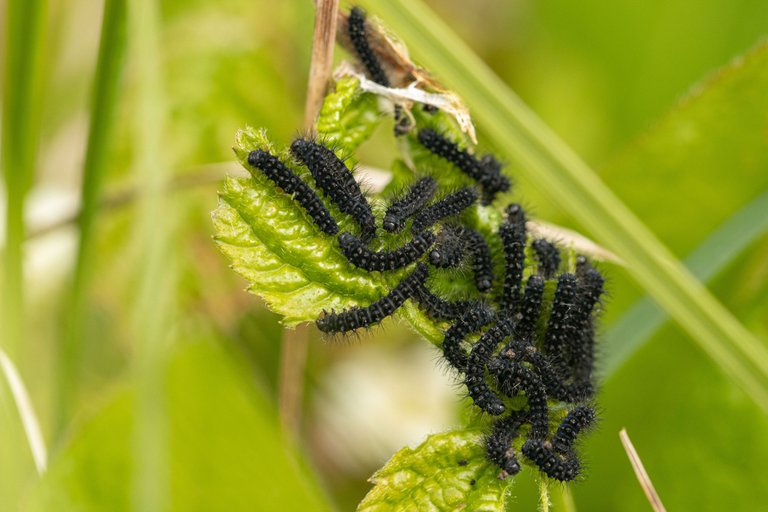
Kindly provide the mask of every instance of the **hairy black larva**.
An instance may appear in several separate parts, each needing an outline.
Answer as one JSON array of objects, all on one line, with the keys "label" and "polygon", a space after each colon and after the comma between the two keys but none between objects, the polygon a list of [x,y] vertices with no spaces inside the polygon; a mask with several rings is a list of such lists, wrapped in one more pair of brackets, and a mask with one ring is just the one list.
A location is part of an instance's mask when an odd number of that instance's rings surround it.
[{"label": "hairy black larva", "polygon": [[399,269],[411,264],[425,254],[435,241],[436,235],[428,230],[414,235],[413,239],[397,249],[386,251],[371,251],[361,239],[347,232],[341,233],[338,238],[341,251],[353,265],[366,270],[379,271],[389,271]]},{"label": "hairy black larva", "polygon": [[461,347],[461,343],[465,340],[468,335],[480,331],[481,328],[495,320],[496,316],[495,311],[487,305],[483,303],[478,303],[464,310],[463,314],[459,316],[453,325],[446,331],[442,345],[444,356],[451,366],[461,372],[466,371],[468,360],[468,356]]},{"label": "hairy black larva", "polygon": [[508,359],[502,359],[500,367],[493,372],[498,384],[499,391],[510,397],[516,396],[520,390],[526,393],[529,410],[529,420],[531,427],[529,438],[544,438],[548,435],[549,421],[549,412],[546,391],[540,375],[523,365]]},{"label": "hairy black larva", "polygon": [[275,156],[266,151],[260,150],[254,150],[249,153],[248,158],[249,165],[262,171],[264,175],[287,193],[292,195],[293,199],[303,208],[320,230],[329,235],[335,235],[338,231],[338,225],[315,191],[304,182]]},{"label": "hairy black larva", "polygon": [[556,453],[552,448],[548,441],[544,441],[539,439],[528,439],[523,445],[521,450],[524,455],[538,466],[541,471],[551,478],[564,482],[572,481],[577,477],[580,471],[580,464],[574,452],[570,451],[566,453]]},{"label": "hairy black larva", "polygon": [[471,257],[475,283],[477,288],[481,292],[486,292],[490,291],[493,285],[494,277],[490,251],[487,242],[482,234],[472,229],[465,226],[459,226],[458,236],[463,239],[467,251]]},{"label": "hairy black larva", "polygon": [[366,241],[370,241],[375,234],[376,222],[370,206],[353,175],[344,162],[338,158],[333,150],[316,141],[298,138],[291,145],[291,152],[297,158],[309,169],[317,184],[339,208],[343,212],[349,215],[360,225],[362,238]]},{"label": "hairy black larva", "polygon": [[519,302],[521,283],[525,264],[526,228],[526,219],[525,212],[519,204],[513,204],[506,207],[507,219],[499,228],[499,233],[503,246],[505,258],[505,273],[501,304],[502,310],[511,313],[517,312]]},{"label": "hairy black larva", "polygon": [[579,434],[593,425],[595,421],[596,417],[594,409],[588,406],[577,406],[568,413],[559,426],[552,440],[552,446],[557,452],[565,453],[573,449],[573,446]]},{"label": "hairy black larva", "polygon": [[467,364],[465,382],[469,395],[478,407],[488,413],[494,415],[501,415],[506,409],[502,401],[489,387],[486,381],[486,366],[495,349],[513,330],[513,323],[508,319],[503,317],[485,333],[480,338],[473,346]]},{"label": "hairy black larva", "polygon": [[397,232],[401,230],[405,224],[406,220],[419,211],[434,195],[437,189],[437,183],[432,177],[426,176],[416,181],[402,198],[393,201],[387,209],[383,220],[382,227],[389,232]]},{"label": "hairy black larva", "polygon": [[560,251],[555,244],[543,239],[538,239],[533,241],[531,245],[533,249],[539,264],[538,271],[545,279],[551,279],[556,273],[560,265],[561,259]]},{"label": "hairy black larva", "polygon": [[573,344],[572,348],[573,358],[572,366],[574,380],[578,382],[585,382],[591,379],[594,363],[594,339],[595,335],[594,316],[595,307],[601,299],[604,289],[604,279],[600,272],[593,268],[581,269],[577,268],[578,289],[573,314]]},{"label": "hairy black larva", "polygon": [[317,327],[322,331],[328,333],[344,333],[375,324],[392,314],[409,298],[413,296],[417,287],[423,284],[428,274],[428,268],[424,263],[418,263],[414,271],[397,284],[390,293],[366,307],[353,307],[338,313],[334,312],[324,312],[324,315],[316,320]]},{"label": "hairy black larva", "polygon": [[492,431],[485,439],[486,452],[488,460],[496,464],[501,468],[503,472],[499,477],[501,479],[517,474],[521,469],[515,453],[511,443],[519,434],[519,428],[527,420],[527,414],[522,411],[512,411],[510,414],[494,422]]},{"label": "hairy black larva", "polygon": [[370,45],[367,32],[366,15],[365,11],[359,7],[355,6],[350,11],[348,22],[348,33],[351,41],[360,60],[373,81],[389,88],[390,82],[380,63],[378,58]]},{"label": "hairy black larva", "polygon": [[458,266],[461,262],[465,254],[465,239],[460,236],[461,228],[447,224],[442,226],[435,245],[429,255],[429,262],[434,266],[438,268],[452,268]]},{"label": "hairy black larva", "polygon": [[519,339],[528,339],[533,337],[541,312],[541,307],[544,288],[544,281],[541,276],[533,275],[528,279],[518,313],[518,320],[515,330],[515,337]]},{"label": "hairy black larva", "polygon": [[551,311],[544,339],[544,352],[553,364],[562,372],[567,368],[572,361],[572,351],[571,341],[573,337],[573,310],[576,298],[577,286],[576,276],[570,273],[564,273],[559,276]]},{"label": "hairy black larva", "polygon": [[437,296],[428,290],[426,286],[423,285],[418,287],[413,298],[417,301],[420,308],[430,317],[436,320],[454,320],[458,318],[469,310],[478,306],[480,302],[476,300],[465,300],[449,301]]},{"label": "hairy black larva", "polygon": [[510,181],[501,172],[501,165],[492,155],[487,155],[479,160],[467,151],[434,130],[429,128],[424,128],[418,132],[418,139],[427,149],[450,162],[471,178],[478,182],[483,191],[483,204],[490,204],[498,192],[508,191],[510,187]]},{"label": "hairy black larva", "polygon": [[426,207],[415,216],[412,226],[413,232],[419,232],[430,227],[442,219],[456,215],[460,213],[475,203],[479,197],[476,189],[472,187],[467,187],[450,194]]}]

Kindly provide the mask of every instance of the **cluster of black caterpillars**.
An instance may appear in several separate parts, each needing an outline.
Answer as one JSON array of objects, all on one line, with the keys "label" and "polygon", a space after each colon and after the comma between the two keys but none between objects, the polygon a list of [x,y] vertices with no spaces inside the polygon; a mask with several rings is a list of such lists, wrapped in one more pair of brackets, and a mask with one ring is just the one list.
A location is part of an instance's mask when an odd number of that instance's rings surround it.
[{"label": "cluster of black caterpillars", "polygon": [[[462,212],[479,203],[490,205],[498,194],[511,188],[497,160],[489,154],[479,158],[441,134],[425,127],[416,133],[419,143],[477,182],[475,186],[462,188],[434,201],[439,184],[429,175],[414,181],[405,193],[392,199],[380,224],[385,231],[395,234],[410,226],[411,239],[395,250],[373,250],[368,247],[376,237],[377,219],[348,166],[320,141],[298,138],[291,146],[291,154],[310,171],[318,188],[359,226],[359,235],[339,231],[337,223],[317,193],[275,156],[263,150],[252,151],[247,161],[295,199],[323,233],[337,237],[339,249],[354,266],[370,271],[387,272],[413,266],[413,270],[384,296],[366,307],[355,307],[339,312],[326,312],[315,322],[319,330],[329,333],[344,333],[376,324],[395,312],[407,299],[414,300],[429,317],[449,323],[442,345],[445,360],[460,374],[476,407],[495,418],[485,441],[488,459],[501,467],[500,478],[520,472],[517,449],[547,476],[562,481],[573,481],[582,469],[574,447],[578,436],[596,421],[591,403],[594,393],[593,367],[595,319],[603,292],[604,278],[583,256],[576,257],[575,272],[561,272],[561,252],[553,243],[540,238],[529,243],[524,210],[517,204],[508,205],[498,233],[503,249],[504,265],[503,286],[495,286],[493,259],[485,236],[457,220]],[[465,264],[471,268],[477,293],[465,300],[445,300],[426,286],[431,268],[454,268]],[[387,85],[386,76],[367,42],[365,15],[359,8],[351,9],[347,32],[370,77]],[[524,280],[527,253],[533,257],[535,271]],[[554,417],[558,428],[551,434],[550,424]],[[544,285],[552,281],[555,293]],[[526,441],[514,443],[522,435]]]}]

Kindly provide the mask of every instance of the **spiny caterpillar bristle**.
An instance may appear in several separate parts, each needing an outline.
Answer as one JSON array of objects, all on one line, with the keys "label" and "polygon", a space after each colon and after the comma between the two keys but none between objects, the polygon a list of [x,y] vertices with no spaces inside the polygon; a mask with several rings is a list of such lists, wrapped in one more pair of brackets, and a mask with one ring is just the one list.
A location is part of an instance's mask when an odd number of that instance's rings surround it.
[{"label": "spiny caterpillar bristle", "polygon": [[417,288],[424,283],[429,272],[425,264],[419,263],[414,271],[397,284],[387,295],[365,307],[353,307],[338,313],[333,311],[325,314],[316,320],[316,324],[319,330],[328,333],[346,333],[381,322],[385,318],[391,315],[407,300],[413,296]]},{"label": "spiny caterpillar bristle", "polygon": [[348,35],[360,60],[373,81],[386,87],[390,87],[390,82],[369,42],[367,31],[366,14],[364,10],[358,6],[354,6],[350,11],[348,21]]},{"label": "spiny caterpillar bristle", "polygon": [[539,266],[539,274],[545,279],[550,279],[555,276],[561,261],[560,252],[556,245],[544,239],[536,239],[531,245],[536,255]]},{"label": "spiny caterpillar bristle", "polygon": [[407,220],[415,214],[425,206],[427,202],[431,200],[435,193],[438,185],[434,178],[427,176],[418,180],[411,186],[406,194],[399,199],[393,201],[387,209],[381,226],[387,231],[392,233],[400,231],[404,226]]},{"label": "spiny caterpillar bristle", "polygon": [[318,186],[339,208],[343,212],[351,216],[361,228],[361,237],[366,241],[370,241],[375,234],[376,222],[370,206],[354,176],[344,162],[336,156],[335,152],[321,143],[313,140],[298,138],[291,145],[290,149],[292,154],[308,168]]},{"label": "spiny caterpillar bristle", "polygon": [[509,191],[511,185],[509,179],[501,173],[501,164],[491,155],[487,155],[479,160],[467,151],[434,130],[430,128],[422,128],[418,134],[418,139],[424,147],[451,163],[468,176],[477,182],[483,191],[483,205],[492,203],[497,193]]},{"label": "spiny caterpillar bristle", "polygon": [[255,150],[250,152],[247,159],[250,166],[261,170],[264,175],[294,199],[305,211],[321,231],[330,235],[335,235],[339,229],[337,223],[315,191],[275,156],[266,151],[260,150]]},{"label": "spiny caterpillar bristle", "polygon": [[474,204],[478,198],[478,194],[476,189],[472,187],[466,187],[448,195],[426,207],[415,216],[412,226],[412,232],[420,232],[432,226],[443,219],[457,215]]},{"label": "spiny caterpillar bristle", "polygon": [[352,264],[361,269],[381,272],[399,269],[407,266],[419,259],[434,244],[436,237],[430,230],[414,235],[413,239],[395,250],[373,251],[369,249],[361,239],[348,232],[341,233],[338,238],[341,251]]}]

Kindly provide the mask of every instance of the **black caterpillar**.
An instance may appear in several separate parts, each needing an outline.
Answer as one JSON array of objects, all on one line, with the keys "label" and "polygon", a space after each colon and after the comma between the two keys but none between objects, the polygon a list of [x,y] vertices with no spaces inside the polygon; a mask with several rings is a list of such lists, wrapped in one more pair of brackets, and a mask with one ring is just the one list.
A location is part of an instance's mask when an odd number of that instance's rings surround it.
[{"label": "black caterpillar", "polygon": [[403,228],[407,219],[411,217],[421,209],[434,195],[437,189],[437,182],[432,178],[428,176],[418,180],[412,185],[407,193],[401,198],[391,203],[387,210],[383,220],[382,227],[389,232],[398,232]]},{"label": "black caterpillar", "polygon": [[467,251],[471,258],[475,283],[479,292],[486,292],[490,291],[493,285],[494,277],[490,251],[486,241],[482,234],[470,228],[461,225],[458,236],[463,239]]},{"label": "black caterpillar", "polygon": [[366,20],[366,14],[364,10],[356,6],[350,10],[348,21],[348,33],[358,57],[373,81],[386,87],[390,87],[390,82],[380,63],[378,58],[372,49],[368,40]]},{"label": "black caterpillar", "polygon": [[385,318],[393,314],[404,302],[415,294],[416,289],[424,283],[428,274],[428,268],[424,263],[418,263],[415,270],[394,287],[390,293],[366,307],[353,307],[339,313],[333,312],[326,312],[316,320],[317,327],[322,331],[328,333],[346,333],[381,322]]},{"label": "black caterpillar", "polygon": [[[350,11],[347,28],[348,34],[357,55],[371,79],[382,86],[391,87],[391,83],[379,59],[370,44],[365,11],[359,7],[355,6]],[[395,121],[394,132],[396,136],[404,135],[412,129],[410,118],[403,113],[403,108],[399,105],[394,106],[394,117]]]},{"label": "black caterpillar", "polygon": [[466,308],[463,313],[456,317],[456,321],[446,332],[442,346],[444,355],[451,366],[462,373],[467,370],[468,358],[467,354],[461,349],[461,344],[469,334],[476,332],[496,319],[496,314],[494,310],[485,304],[481,303],[477,303]]},{"label": "black caterpillar", "polygon": [[338,158],[333,150],[315,141],[299,138],[292,143],[290,148],[293,155],[301,161],[309,169],[317,184],[339,208],[343,212],[351,216],[360,225],[362,238],[367,241],[371,240],[375,234],[376,226],[375,218],[369,205],[352,173],[343,161]]},{"label": "black caterpillar", "polygon": [[424,285],[417,288],[414,298],[422,310],[430,317],[436,320],[457,320],[469,310],[477,307],[482,303],[477,300],[465,300],[449,301],[439,297],[434,294]]},{"label": "black caterpillar", "polygon": [[377,271],[389,271],[399,269],[411,264],[425,254],[435,241],[436,235],[429,230],[415,235],[411,241],[407,242],[399,248],[391,251],[381,251],[375,252],[370,250],[361,239],[348,232],[341,233],[338,238],[341,251],[353,265],[366,270]]},{"label": "black caterpillar", "polygon": [[491,155],[487,155],[478,160],[466,150],[462,149],[455,143],[430,128],[424,128],[418,132],[418,139],[424,147],[453,164],[480,185],[483,191],[483,204],[490,204],[498,192],[505,192],[509,190],[511,185],[509,179],[501,173],[501,164]]},{"label": "black caterpillar", "polygon": [[429,262],[434,266],[440,268],[452,268],[458,266],[464,257],[466,248],[465,240],[461,237],[462,232],[460,227],[445,224],[438,236],[437,242],[429,255]]},{"label": "black caterpillar", "polygon": [[288,168],[275,156],[266,151],[260,150],[254,150],[249,153],[248,158],[249,165],[262,171],[264,175],[287,193],[293,196],[294,200],[303,208],[320,230],[329,235],[335,235],[339,229],[336,222],[315,191]]},{"label": "black caterpillar", "polygon": [[477,201],[478,197],[477,190],[471,187],[467,187],[447,195],[443,198],[425,208],[416,215],[413,222],[412,227],[412,232],[419,232],[432,226],[441,220],[458,214],[472,205]]},{"label": "black caterpillar", "polygon": [[560,253],[556,246],[547,240],[541,239],[537,239],[531,245],[536,255],[539,265],[539,274],[543,276],[546,279],[550,279],[554,277],[560,265],[561,260]]},{"label": "black caterpillar", "polygon": [[[444,358],[467,388],[467,395],[481,411],[493,418],[484,442],[488,460],[499,466],[501,478],[518,473],[523,464],[533,465],[550,478],[570,482],[579,476],[582,467],[577,453],[578,440],[595,422],[594,339],[605,279],[584,257],[564,260],[556,244],[543,239],[529,241],[526,213],[519,204],[508,205],[497,233],[477,232],[477,219],[495,218],[484,210],[499,194],[511,190],[511,181],[501,171],[502,164],[492,155],[477,155],[432,128],[420,127],[415,137],[423,147],[474,181],[476,185],[446,194],[438,189],[440,169],[429,169],[430,176],[415,179],[405,193],[392,199],[379,221],[348,167],[331,149],[311,140],[297,139],[290,148],[294,156],[310,170],[319,189],[360,227],[360,234],[343,232],[337,236],[338,246],[352,266],[368,271],[391,272],[414,266],[386,295],[367,306],[323,313],[315,322],[322,332],[347,333],[379,323],[411,298],[430,319],[445,323],[442,350]],[[348,37],[369,78],[389,88],[391,81],[373,48],[364,10],[354,7],[348,15]],[[285,178],[270,178],[298,201],[325,233],[337,234],[340,230],[317,195],[313,202],[300,189],[301,180],[290,172]],[[447,283],[454,294],[463,289],[466,295],[450,300],[426,285],[431,272],[443,276],[452,269],[471,267],[474,285],[470,290],[462,283]],[[409,120],[422,120],[421,111],[395,105],[395,135],[410,131]],[[383,242],[375,241],[377,222],[381,223]],[[391,247],[394,239],[399,241],[396,248],[374,251],[370,247]],[[321,207],[332,223],[322,219]],[[410,224],[409,232],[399,234]]]},{"label": "black caterpillar", "polygon": [[519,204],[513,204],[506,208],[507,220],[499,227],[499,234],[503,244],[505,259],[505,272],[503,292],[501,299],[501,309],[513,313],[518,306],[520,295],[520,289],[525,266],[526,228],[526,219],[525,212]]}]

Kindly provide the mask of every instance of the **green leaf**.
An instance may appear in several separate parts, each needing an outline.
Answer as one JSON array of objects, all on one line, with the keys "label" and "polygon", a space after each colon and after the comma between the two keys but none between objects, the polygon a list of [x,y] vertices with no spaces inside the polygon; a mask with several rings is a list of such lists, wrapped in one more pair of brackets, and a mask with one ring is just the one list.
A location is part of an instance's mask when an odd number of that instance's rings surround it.
[{"label": "green leaf", "polygon": [[327,142],[338,145],[351,152],[363,142],[368,139],[381,120],[381,116],[378,109],[378,101],[375,95],[361,92],[358,87],[359,81],[352,77],[343,77],[335,85],[335,90],[326,96],[316,124],[317,130]]},{"label": "green leaf", "polygon": [[[352,267],[336,246],[335,239],[321,232],[296,202],[256,170],[250,179],[228,177],[220,194],[219,208],[212,213],[216,232],[215,240],[221,250],[233,263],[233,269],[250,282],[249,291],[262,296],[272,310],[285,316],[284,322],[289,325],[315,320],[324,310],[341,309],[360,304],[366,305],[380,297],[385,283],[382,277]],[[247,128],[238,133],[235,151],[243,165],[248,169],[247,156],[249,152],[258,148],[272,150],[264,132]],[[353,229],[348,221],[341,224],[341,228]],[[296,170],[305,177],[309,172]]]},{"label": "green leaf", "polygon": [[[315,184],[307,169],[295,165],[288,150],[275,148],[264,131],[247,128],[238,132],[234,151],[242,166],[252,174],[250,179],[228,177],[221,191],[219,205],[213,213],[216,245],[232,262],[232,268],[251,283],[247,290],[264,298],[271,310],[284,316],[283,322],[290,326],[317,319],[324,311],[341,310],[354,306],[366,306],[384,296],[409,270],[382,273],[365,271],[352,266],[339,249],[335,238],[322,233],[299,205],[260,172],[247,163],[248,154],[255,149],[263,149],[277,155],[297,174],[308,183]],[[381,119],[376,106],[376,96],[359,92],[357,79],[345,78],[338,83],[334,92],[327,96],[318,123],[318,136],[333,144],[338,154],[351,157],[353,149],[369,136]],[[498,266],[502,266],[501,247],[496,235],[501,216],[495,208],[478,206],[465,214],[467,220],[489,238]],[[397,313],[407,319],[413,328],[435,344],[441,343],[444,326],[431,320],[412,304],[408,303]],[[444,169],[447,164],[414,142],[414,135],[409,135],[406,149],[415,169]],[[436,272],[431,282],[434,287],[454,293],[461,292],[477,293],[470,278],[456,279],[454,273]],[[470,184],[470,180],[456,169],[440,174],[441,185],[447,189]],[[325,201],[341,230],[354,232],[357,228],[352,220],[329,201]],[[459,135],[451,117],[442,112],[430,118],[429,125]],[[399,235],[384,234],[378,242],[383,247],[400,245],[409,234],[405,231]],[[383,215],[384,201],[381,197],[370,196],[374,212]],[[402,161],[394,160],[394,167],[403,166]]]},{"label": "green leaf", "polygon": [[387,464],[370,479],[374,486],[357,508],[361,512],[429,510],[503,511],[505,498],[512,485],[512,479],[498,480],[499,468],[486,459],[481,430],[457,430],[429,436],[423,443],[414,449],[404,448],[394,455]]},{"label": "green leaf", "polygon": [[[279,429],[274,408],[262,393],[251,384],[252,377],[218,346],[208,341],[185,345],[164,369],[165,383],[156,393],[166,398],[168,419],[163,443],[160,447],[169,463],[169,510],[186,512],[218,510],[237,511],[270,510],[331,510],[321,490]],[[136,468],[136,389],[130,388],[119,392],[94,415],[85,421],[58,453],[41,482],[31,490],[24,511],[131,511],[137,483],[132,478],[142,468]]]}]

